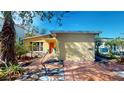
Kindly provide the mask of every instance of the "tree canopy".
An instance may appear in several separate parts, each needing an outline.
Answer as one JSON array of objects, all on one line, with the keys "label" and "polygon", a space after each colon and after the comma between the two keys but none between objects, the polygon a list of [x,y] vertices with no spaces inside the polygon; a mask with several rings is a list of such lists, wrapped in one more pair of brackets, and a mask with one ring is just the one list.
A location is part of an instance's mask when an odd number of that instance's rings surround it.
[{"label": "tree canopy", "polygon": [[[20,23],[21,24],[25,26],[26,25],[31,25],[33,22],[33,18],[38,17],[39,19],[39,20],[43,21],[47,21],[51,23],[53,20],[53,19],[57,22],[59,26],[62,26],[62,19],[65,14],[69,13],[69,11],[64,11],[60,12],[54,11],[10,11],[12,15],[12,17],[14,21],[15,22],[19,21]],[[9,14],[5,13],[5,11],[0,12],[2,13],[4,17],[8,15]]]}]

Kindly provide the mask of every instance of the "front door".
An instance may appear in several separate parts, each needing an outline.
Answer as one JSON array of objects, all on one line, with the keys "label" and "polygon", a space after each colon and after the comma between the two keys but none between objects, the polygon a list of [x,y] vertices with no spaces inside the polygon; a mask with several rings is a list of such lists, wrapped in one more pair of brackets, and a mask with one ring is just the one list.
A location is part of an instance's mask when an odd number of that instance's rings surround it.
[{"label": "front door", "polygon": [[49,42],[49,53],[52,53],[53,52],[54,44],[52,41],[50,44]]}]

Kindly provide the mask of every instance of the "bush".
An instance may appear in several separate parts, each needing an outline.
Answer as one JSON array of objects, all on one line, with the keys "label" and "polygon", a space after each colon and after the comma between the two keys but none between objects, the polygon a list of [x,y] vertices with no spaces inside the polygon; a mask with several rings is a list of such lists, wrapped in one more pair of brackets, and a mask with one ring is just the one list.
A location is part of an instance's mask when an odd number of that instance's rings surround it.
[{"label": "bush", "polygon": [[0,80],[6,80],[7,74],[5,71],[6,70],[1,70],[0,73]]},{"label": "bush", "polygon": [[124,65],[124,58],[120,58],[122,57],[118,58],[117,59],[117,63]]},{"label": "bush", "polygon": [[14,80],[22,75],[24,71],[22,67],[18,65],[12,65],[6,68],[7,67],[5,67],[1,69],[0,74],[0,80]]},{"label": "bush", "polygon": [[29,52],[24,45],[16,44],[16,53],[17,57],[21,58],[21,56],[22,56]]},{"label": "bush", "polygon": [[110,53],[108,54],[104,54],[98,53],[100,54],[95,54],[103,58],[110,59],[116,59],[118,58],[114,55]]}]

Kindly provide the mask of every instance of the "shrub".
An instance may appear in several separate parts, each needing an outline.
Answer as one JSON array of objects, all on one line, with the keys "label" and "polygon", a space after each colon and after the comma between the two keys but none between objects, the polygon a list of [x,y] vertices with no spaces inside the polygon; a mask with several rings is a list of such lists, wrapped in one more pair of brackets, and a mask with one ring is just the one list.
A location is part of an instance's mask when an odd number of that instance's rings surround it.
[{"label": "shrub", "polygon": [[21,56],[22,56],[29,52],[24,45],[16,44],[16,53],[17,57],[21,58]]},{"label": "shrub", "polygon": [[5,70],[1,70],[0,73],[0,80],[5,80],[7,76],[7,72],[6,74]]},{"label": "shrub", "polygon": [[122,64],[124,65],[124,58],[120,58],[122,57],[118,58],[117,59],[117,63]]},{"label": "shrub", "polygon": [[12,65],[6,68],[5,66],[2,70],[1,68],[0,75],[0,80],[14,80],[22,75],[24,71],[22,67],[18,65]]}]

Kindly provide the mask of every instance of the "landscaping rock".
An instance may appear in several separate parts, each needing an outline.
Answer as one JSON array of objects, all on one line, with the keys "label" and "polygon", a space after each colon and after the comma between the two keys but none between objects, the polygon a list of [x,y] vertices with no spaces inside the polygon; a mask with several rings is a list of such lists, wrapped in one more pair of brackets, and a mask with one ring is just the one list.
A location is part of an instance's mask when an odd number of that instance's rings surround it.
[{"label": "landscaping rock", "polygon": [[38,75],[36,74],[34,74],[30,77],[34,79],[39,79]]},{"label": "landscaping rock", "polygon": [[118,70],[117,75],[124,78],[124,71],[119,71]]},{"label": "landscaping rock", "polygon": [[14,80],[17,81],[23,81],[19,79],[16,79],[18,80]]},{"label": "landscaping rock", "polygon": [[39,80],[44,81],[52,81],[56,80],[52,77],[47,76],[43,76],[39,78]]},{"label": "landscaping rock", "polygon": [[60,77],[59,79],[58,77],[58,81],[64,81],[64,77]]},{"label": "landscaping rock", "polygon": [[23,75],[21,78],[22,81],[27,79],[31,76],[27,75]]},{"label": "landscaping rock", "polygon": [[32,72],[25,72],[24,75],[30,75],[30,76],[35,73]]},{"label": "landscaping rock", "polygon": [[[42,74],[45,74],[46,72],[43,68],[41,71]],[[48,71],[48,70],[47,69],[47,71]]]},{"label": "landscaping rock", "polygon": [[49,77],[47,76],[43,76],[39,78],[39,80],[44,81],[49,81]]},{"label": "landscaping rock", "polygon": [[44,74],[41,72],[39,72],[35,74],[39,75],[37,76],[40,77]]},{"label": "landscaping rock", "polygon": [[64,72],[60,72],[62,73],[58,73],[57,75],[62,76],[64,76]]}]

